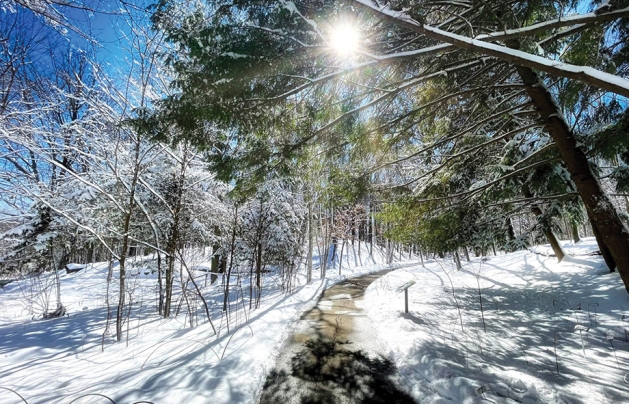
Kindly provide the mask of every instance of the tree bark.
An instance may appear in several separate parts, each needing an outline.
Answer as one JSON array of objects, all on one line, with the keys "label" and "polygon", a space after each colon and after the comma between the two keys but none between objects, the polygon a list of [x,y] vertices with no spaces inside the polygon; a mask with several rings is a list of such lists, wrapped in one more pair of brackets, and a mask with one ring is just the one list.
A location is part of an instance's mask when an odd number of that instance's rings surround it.
[{"label": "tree bark", "polygon": [[511,217],[507,217],[506,219],[507,231],[508,240],[511,241],[515,241],[516,239],[515,231],[511,220]]},{"label": "tree bark", "polygon": [[587,157],[584,152],[578,145],[577,140],[567,124],[553,98],[538,76],[532,69],[520,66],[515,66],[523,82],[526,86],[526,90],[536,106],[541,118],[546,124],[550,135],[555,143],[584,203],[593,227],[597,228],[603,242],[607,247],[617,266],[618,271],[629,293],[629,232],[622,222],[614,206],[591,170]]},{"label": "tree bark", "polygon": [[341,248],[339,256],[339,263],[338,274],[341,275],[342,266],[342,262],[344,247],[346,243],[346,241],[344,238],[341,244]]},{"label": "tree bark", "polygon": [[456,265],[456,269],[459,270],[462,268],[459,255],[457,250],[456,248],[453,252],[454,261]]},{"label": "tree bark", "polygon": [[307,221],[308,228],[308,246],[306,267],[307,269],[307,283],[310,283],[312,279],[312,264],[314,244],[313,219],[312,221],[313,212],[312,211],[312,203],[308,203],[308,223]]},{"label": "tree bark", "polygon": [[571,220],[570,223],[571,232],[574,243],[578,243],[581,239],[579,234],[578,225],[575,220]]},{"label": "tree bark", "polygon": [[226,312],[228,311],[230,278],[233,266],[234,255],[235,251],[235,243],[236,233],[238,222],[238,206],[236,206],[234,212],[234,220],[231,238],[230,246],[230,250],[229,254],[230,258],[229,266],[227,270],[225,281],[224,290],[223,311]]},{"label": "tree bark", "polygon": [[[537,63],[527,54],[517,51],[512,51],[459,36],[424,25],[409,18],[402,18],[398,15],[388,14],[386,9],[374,4],[356,2],[356,4],[365,6],[381,18],[410,29],[415,32],[474,52],[497,57],[515,64],[517,71],[526,87],[526,91],[531,98],[557,147],[585,205],[592,224],[596,227],[615,262],[626,289],[629,293],[629,232],[622,222],[618,213],[591,170],[586,155],[578,145],[574,136],[550,93],[532,68],[537,68],[549,73],[582,81],[612,92],[629,96],[629,88],[624,81],[616,76],[596,73],[604,80],[593,80],[590,76],[586,77],[583,69],[566,74],[566,71],[551,64]],[[518,49],[517,45],[509,44],[510,49]]]},{"label": "tree bark", "polygon": [[369,224],[369,238],[370,242],[369,251],[369,256],[373,258],[373,248],[375,241],[375,217],[373,212],[372,211],[371,207],[371,203],[369,203],[368,207],[369,213],[368,211],[369,217],[368,216]]},{"label": "tree bark", "polygon": [[605,262],[610,270],[610,272],[615,272],[616,264],[609,250],[603,241],[600,233],[594,224],[591,221],[592,230],[598,244],[600,253],[603,257]]},{"label": "tree bark", "polygon": [[[549,242],[553,251],[559,262],[561,262],[566,255],[559,241],[554,233],[551,228],[550,223],[545,223],[543,218],[544,214],[540,207],[536,204],[532,204],[530,208],[532,212],[536,218],[540,219],[540,224],[542,228],[543,233]],[[531,198],[534,196],[525,183],[522,188],[523,193],[526,198]]]},{"label": "tree bark", "polygon": [[261,286],[261,280],[262,266],[263,268],[262,261],[262,246],[259,242],[257,249],[256,268],[256,287],[258,291],[259,295],[260,294]]},{"label": "tree bark", "polygon": [[161,255],[159,251],[157,251],[157,266],[158,282],[159,298],[158,309],[158,313],[161,317],[163,315],[164,303],[164,291],[162,277],[161,259]]}]

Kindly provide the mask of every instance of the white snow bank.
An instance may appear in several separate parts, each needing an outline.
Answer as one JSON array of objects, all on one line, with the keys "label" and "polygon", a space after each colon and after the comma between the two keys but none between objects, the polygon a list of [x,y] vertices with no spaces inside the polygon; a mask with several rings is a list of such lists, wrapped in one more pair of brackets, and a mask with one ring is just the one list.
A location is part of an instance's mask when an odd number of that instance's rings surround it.
[{"label": "white snow bank", "polygon": [[[527,252],[517,252],[483,260],[478,259],[466,264],[457,272],[451,263],[427,261],[425,267],[417,266],[389,273],[369,287],[365,296],[366,308],[381,338],[390,347],[390,354],[400,370],[406,389],[423,404],[436,403],[479,403],[484,402],[507,403],[629,403],[629,384],[625,381],[629,368],[629,301],[627,293],[617,273],[609,274],[602,259],[596,256],[571,257],[558,264],[554,258]],[[404,313],[403,293],[395,293],[396,289],[410,280],[417,282],[409,290],[409,313]],[[592,252],[592,243],[588,240],[572,248],[584,253]]]},{"label": "white snow bank", "polygon": [[[566,254],[573,256],[597,255],[599,251],[598,245],[594,237],[587,237],[576,243],[572,241],[560,241],[561,244]],[[546,244],[535,246],[530,248],[530,251],[539,254],[549,256],[553,255],[554,253],[550,244]]]}]

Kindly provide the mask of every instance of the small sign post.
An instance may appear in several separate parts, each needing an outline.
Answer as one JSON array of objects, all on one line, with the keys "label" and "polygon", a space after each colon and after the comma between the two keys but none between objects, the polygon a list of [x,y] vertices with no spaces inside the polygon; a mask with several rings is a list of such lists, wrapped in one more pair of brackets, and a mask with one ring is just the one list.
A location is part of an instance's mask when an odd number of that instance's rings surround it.
[{"label": "small sign post", "polygon": [[404,291],[405,299],[405,313],[408,313],[408,289],[417,282],[413,281],[409,281],[397,289],[397,293]]}]

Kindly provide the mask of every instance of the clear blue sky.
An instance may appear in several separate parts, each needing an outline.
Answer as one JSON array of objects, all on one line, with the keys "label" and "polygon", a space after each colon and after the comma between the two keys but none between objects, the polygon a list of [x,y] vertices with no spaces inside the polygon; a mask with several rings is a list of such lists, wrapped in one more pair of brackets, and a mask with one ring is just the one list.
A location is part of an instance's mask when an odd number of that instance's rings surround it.
[{"label": "clear blue sky", "polygon": [[[87,51],[93,51],[98,62],[115,66],[123,63],[124,55],[124,49],[127,45],[126,38],[130,31],[128,14],[132,14],[135,20],[148,24],[149,12],[145,9],[156,0],[129,0],[124,4],[117,0],[85,0],[81,3],[86,8],[60,7],[55,8],[66,20],[66,27],[59,27],[43,17],[10,2],[11,6],[0,8],[0,22],[2,26],[0,38],[5,39],[7,24],[11,24],[17,17],[24,23],[20,29],[15,29],[8,40],[12,41],[18,36],[25,38],[31,36],[39,50],[37,59],[41,66],[36,66],[38,70],[46,68],[45,57],[41,58],[42,54],[50,54],[50,43],[56,52],[66,52],[71,48]],[[81,33],[73,32],[72,27]]]}]

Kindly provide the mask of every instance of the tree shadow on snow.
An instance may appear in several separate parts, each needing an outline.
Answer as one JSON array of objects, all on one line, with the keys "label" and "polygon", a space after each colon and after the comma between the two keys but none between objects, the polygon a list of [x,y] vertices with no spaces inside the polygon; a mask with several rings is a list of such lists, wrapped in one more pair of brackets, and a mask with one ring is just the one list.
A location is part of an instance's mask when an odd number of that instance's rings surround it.
[{"label": "tree shadow on snow", "polygon": [[268,376],[263,388],[260,403],[299,403],[303,404],[326,403],[415,403],[410,396],[397,388],[391,377],[396,373],[395,365],[387,357],[371,358],[362,351],[353,351],[343,348],[344,343],[308,340],[305,344],[306,348],[292,356],[290,374],[285,370],[273,370]]}]

